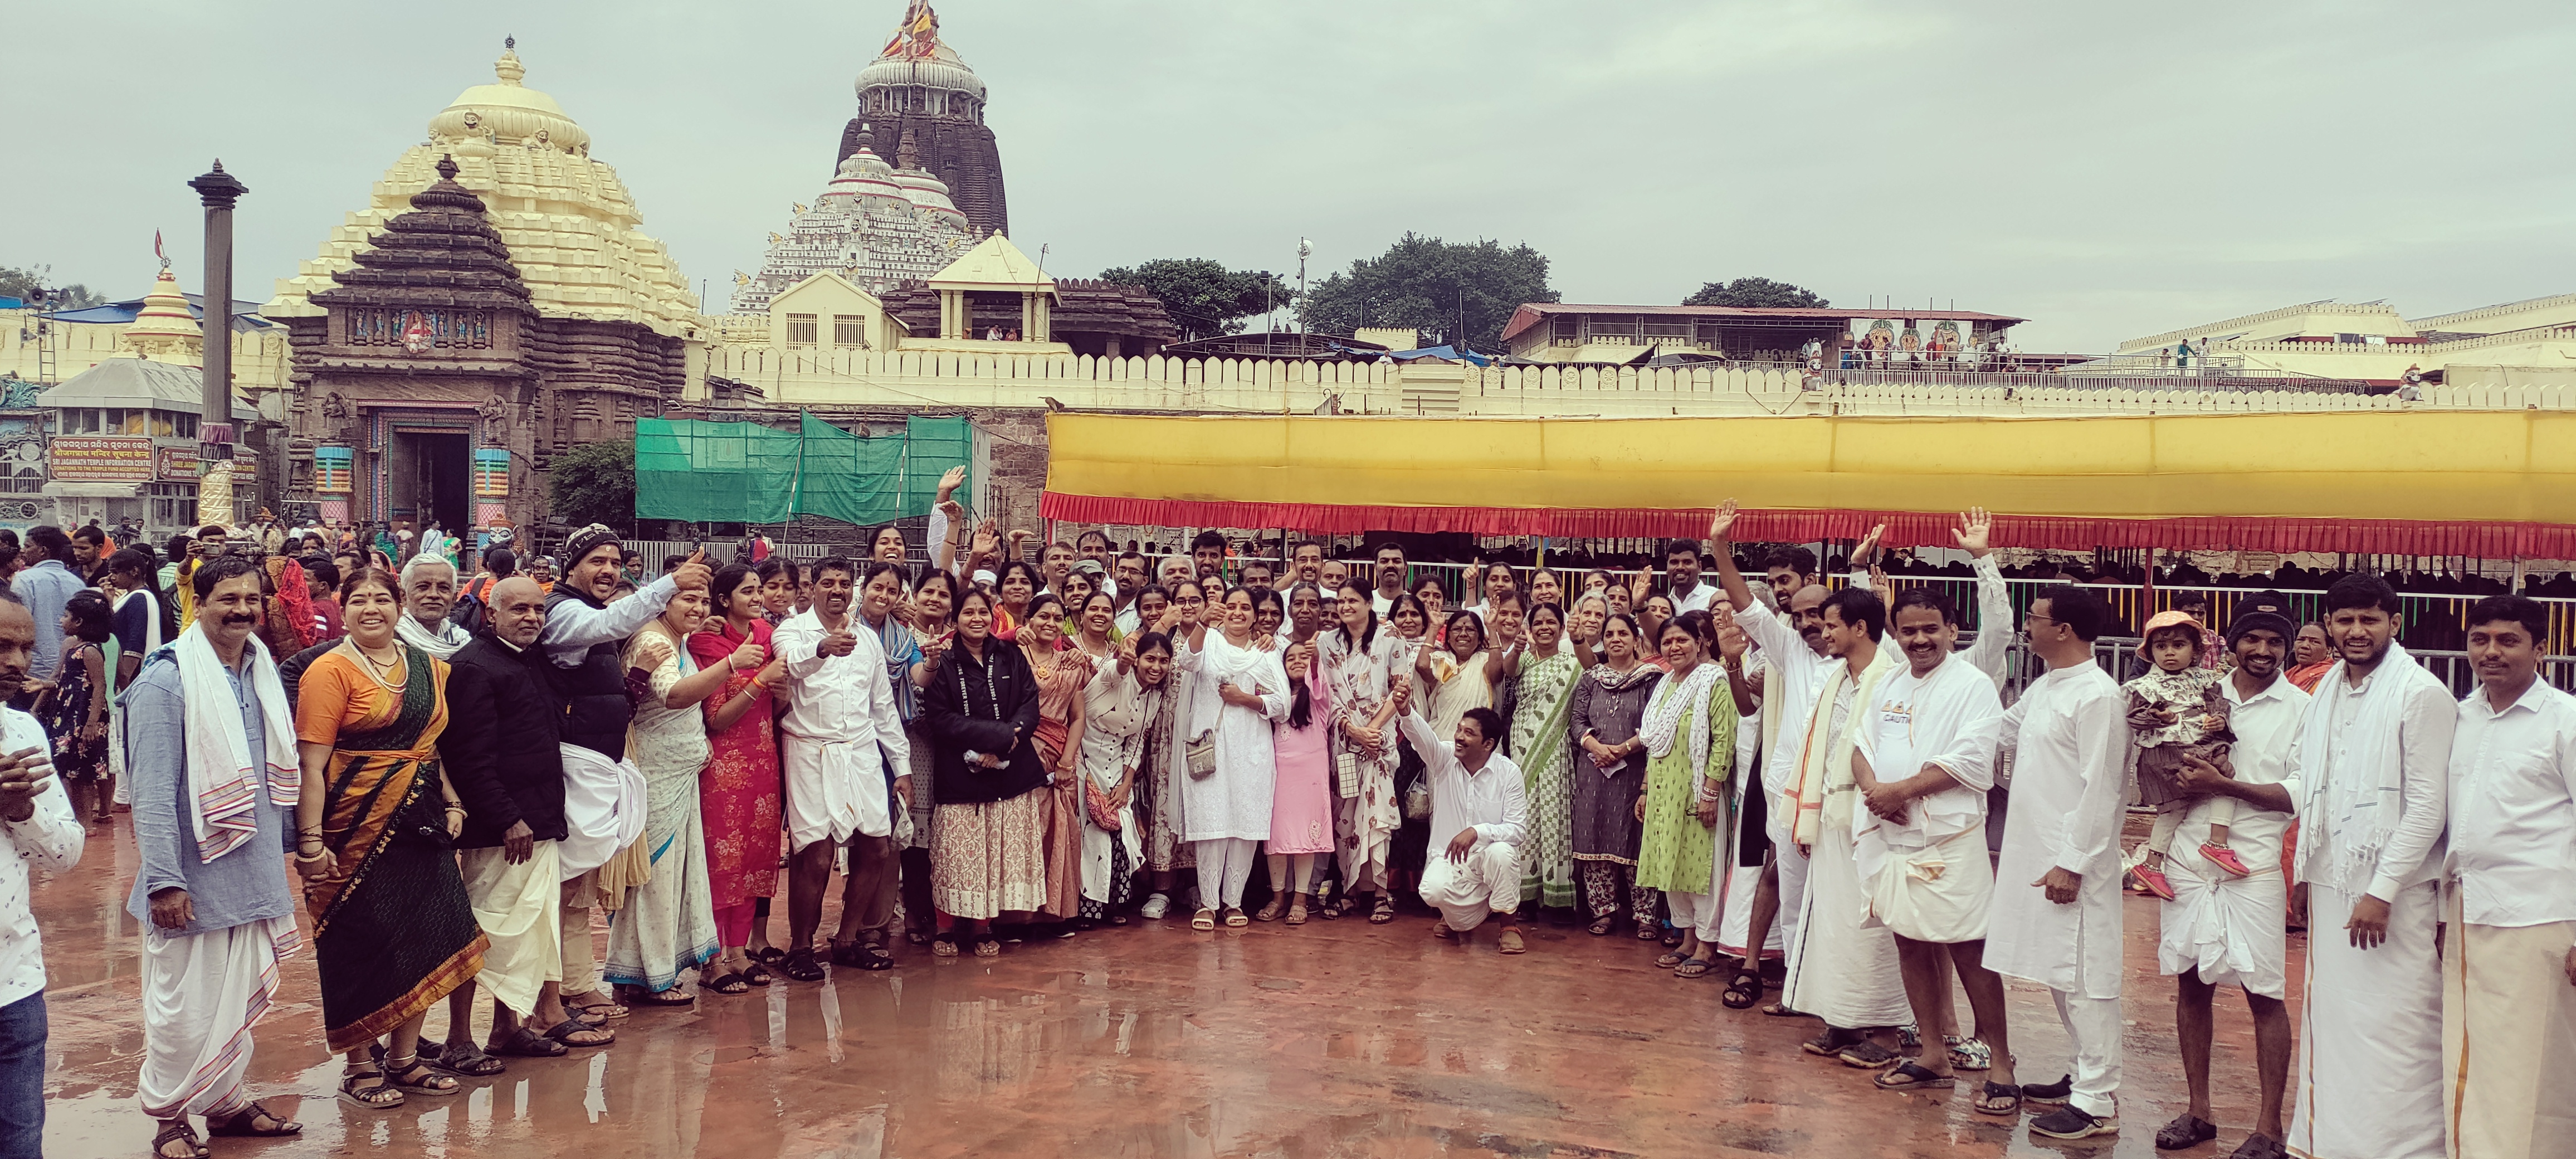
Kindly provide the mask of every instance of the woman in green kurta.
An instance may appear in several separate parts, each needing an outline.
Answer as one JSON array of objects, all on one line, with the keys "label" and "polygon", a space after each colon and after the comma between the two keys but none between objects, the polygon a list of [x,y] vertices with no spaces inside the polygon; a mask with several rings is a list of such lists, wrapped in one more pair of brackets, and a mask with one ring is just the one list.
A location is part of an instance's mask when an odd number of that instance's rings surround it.
[{"label": "woman in green kurta", "polygon": [[1563,642],[1563,613],[1555,604],[1543,603],[1531,607],[1527,620],[1530,648],[1518,659],[1520,684],[1510,730],[1511,752],[1523,769],[1532,836],[1523,880],[1523,900],[1551,908],[1570,909],[1576,904],[1571,841],[1571,739],[1568,724],[1574,689],[1582,674],[1582,664]]},{"label": "woman in green kurta", "polygon": [[1664,890],[1674,926],[1683,936],[1679,946],[1656,961],[1686,978],[1708,973],[1714,963],[1697,932],[1703,927],[1714,929],[1718,918],[1713,887],[1718,832],[1723,832],[1730,806],[1726,786],[1734,768],[1737,714],[1730,689],[1718,665],[1709,662],[1695,621],[1705,621],[1704,613],[1693,612],[1659,626],[1659,648],[1671,669],[1650,699],[1639,731],[1649,757],[1645,794],[1640,805],[1643,830],[1635,881],[1638,886]]}]

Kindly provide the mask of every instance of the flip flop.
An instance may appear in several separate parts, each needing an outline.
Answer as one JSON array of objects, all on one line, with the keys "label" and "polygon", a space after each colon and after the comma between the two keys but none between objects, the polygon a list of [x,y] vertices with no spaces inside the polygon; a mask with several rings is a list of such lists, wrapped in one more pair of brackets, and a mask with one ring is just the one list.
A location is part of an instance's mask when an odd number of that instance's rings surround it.
[{"label": "flip flop", "polygon": [[1917,1089],[1953,1089],[1956,1084],[1955,1075],[1937,1075],[1913,1060],[1907,1060],[1873,1079],[1873,1083],[1878,1089],[1894,1091]]},{"label": "flip flop", "polygon": [[[579,1018],[569,1018],[544,1032],[543,1037],[569,1048],[584,1049],[605,1047],[613,1044],[615,1040],[614,1032],[587,1022]],[[571,1042],[571,1036],[585,1032],[604,1034],[609,1036],[605,1041],[582,1043]]]},{"label": "flip flop", "polygon": [[711,980],[702,983],[702,988],[719,994],[734,995],[745,993],[752,987],[741,973],[729,971]]},{"label": "flip flop", "polygon": [[421,1059],[436,1068],[456,1076],[470,1078],[488,1077],[503,1073],[507,1067],[501,1060],[472,1046],[454,1047],[423,1042],[419,1049]]},{"label": "flip flop", "polygon": [[594,1000],[586,1002],[575,1002],[568,995],[563,1004],[568,1013],[595,1023],[626,1018],[632,1013],[628,1008],[593,990],[590,996]]},{"label": "flip flop", "polygon": [[1689,960],[1689,956],[1676,952],[1669,952],[1656,958],[1654,963],[1657,967],[1667,969],[1674,969],[1678,967],[1684,962]]},{"label": "flip flop", "polygon": [[[284,1137],[300,1134],[303,1129],[302,1124],[287,1120],[268,1111],[257,1102],[252,1102],[231,1117],[221,1120],[208,1119],[207,1135],[211,1137]],[[264,1129],[257,1126],[257,1119],[268,1119],[274,1126]]]},{"label": "flip flop", "polygon": [[1688,958],[1675,967],[1673,973],[1677,978],[1694,979],[1706,976],[1714,972],[1716,964],[1712,959]]},{"label": "flip flop", "polygon": [[2002,1117],[2019,1117],[2023,1100],[2022,1090],[2018,1085],[1984,1082],[1982,1096],[1974,1102],[1972,1109],[1981,1114]]},{"label": "flip flop", "polygon": [[512,1037],[498,1044],[493,1044],[487,1048],[492,1053],[508,1057],[550,1058],[559,1057],[569,1052],[566,1044],[539,1034],[522,1023],[516,1029]]}]

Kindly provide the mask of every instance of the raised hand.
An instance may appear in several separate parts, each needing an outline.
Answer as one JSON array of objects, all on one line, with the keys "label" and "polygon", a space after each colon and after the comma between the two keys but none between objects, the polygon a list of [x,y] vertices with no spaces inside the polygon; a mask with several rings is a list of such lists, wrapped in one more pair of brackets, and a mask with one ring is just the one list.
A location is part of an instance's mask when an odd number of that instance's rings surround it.
[{"label": "raised hand", "polygon": [[1716,545],[1730,542],[1731,530],[1739,513],[1737,500],[1729,496],[1718,506],[1713,517],[1709,534],[1714,550]]},{"label": "raised hand", "polygon": [[729,655],[729,663],[734,671],[757,671],[761,666],[767,652],[763,647],[748,638]]},{"label": "raised hand", "polygon": [[1750,639],[1736,621],[1731,607],[1721,601],[1712,601],[1710,609],[1712,625],[1720,654],[1727,659],[1739,659],[1750,647]]},{"label": "raised hand", "polygon": [[676,586],[680,590],[706,590],[711,586],[712,570],[705,561],[705,551],[701,548],[692,553],[671,575]]},{"label": "raised hand", "polygon": [[1876,525],[1854,550],[1851,557],[1852,567],[1859,569],[1875,566],[1880,553],[1880,545],[1888,526],[1883,522]]},{"label": "raised hand", "polygon": [[1959,523],[1952,531],[1959,548],[1975,558],[1982,558],[1992,551],[1990,539],[1992,520],[1990,513],[1982,507],[1973,507],[1959,516]]},{"label": "raised hand", "polygon": [[936,491],[938,500],[943,503],[947,502],[949,497],[966,479],[967,469],[963,464],[949,468],[942,476]]}]

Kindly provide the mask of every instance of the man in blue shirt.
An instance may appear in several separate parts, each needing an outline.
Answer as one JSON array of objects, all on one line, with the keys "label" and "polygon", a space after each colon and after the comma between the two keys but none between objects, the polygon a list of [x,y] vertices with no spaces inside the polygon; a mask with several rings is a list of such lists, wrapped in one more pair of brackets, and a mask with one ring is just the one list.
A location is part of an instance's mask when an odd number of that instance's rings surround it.
[{"label": "man in blue shirt", "polygon": [[73,559],[73,547],[68,536],[57,527],[42,524],[27,531],[21,553],[22,562],[29,564],[10,581],[12,590],[26,605],[36,624],[36,652],[27,676],[30,681],[53,682],[59,676],[63,637],[60,621],[67,601],[86,584],[68,568],[66,561]]},{"label": "man in blue shirt", "polygon": [[[189,1159],[197,1141],[186,1117],[203,1113],[211,1135],[292,1135],[302,1129],[249,1101],[242,1080],[252,1053],[251,1029],[272,1004],[279,959],[292,954],[300,940],[282,854],[296,850],[293,826],[296,770],[290,716],[272,659],[255,639],[263,605],[261,578],[249,559],[222,557],[205,561],[190,577],[199,613],[190,630],[148,659],[124,699],[129,793],[140,868],[126,908],[145,928],[142,968],[146,1047],[136,1094],[143,1110],[159,1124],[154,1151],[167,1159]],[[212,767],[203,754],[228,750],[247,762],[247,770]]]}]

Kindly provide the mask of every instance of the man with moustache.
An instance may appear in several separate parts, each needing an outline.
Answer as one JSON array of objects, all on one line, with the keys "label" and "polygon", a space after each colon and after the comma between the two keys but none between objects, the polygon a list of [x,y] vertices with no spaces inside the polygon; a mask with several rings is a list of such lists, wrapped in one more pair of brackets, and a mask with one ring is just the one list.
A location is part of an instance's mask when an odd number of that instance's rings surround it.
[{"label": "man with moustache", "polygon": [[[2159,968],[2177,979],[2177,1028],[2189,1106],[2155,1136],[2159,1149],[2181,1149],[2217,1137],[2209,1085],[2214,993],[2223,985],[2242,989],[2254,1022],[2261,1104],[2253,1131],[2234,1152],[2235,1159],[2277,1159],[2284,1154],[2282,1116],[2293,1034],[2285,1004],[2287,885],[2281,870],[2281,847],[2299,789],[2289,770],[2298,724],[2311,698],[2283,676],[2296,626],[2278,611],[2258,610],[2239,614],[2225,636],[2236,667],[2222,683],[2236,740],[2220,763],[2187,762],[2182,784],[2190,792],[2233,796],[2239,803],[2229,839],[2254,874],[2236,878],[2192,851],[2167,859],[2167,876],[2177,896],[2160,904]],[[2206,820],[2186,821],[2174,848],[2197,851]]]},{"label": "man with moustache", "polygon": [[[537,648],[545,656],[561,710],[558,733],[561,744],[587,749],[612,763],[622,758],[633,709],[626,693],[622,648],[631,635],[662,614],[674,594],[681,589],[706,590],[713,576],[701,552],[692,553],[680,566],[615,602],[626,554],[614,530],[595,523],[572,533],[562,549],[569,566],[548,597]],[[563,1002],[592,1033],[570,1032],[560,1040],[571,1046],[605,1046],[611,1037],[590,1024],[593,1018],[622,1017],[627,1011],[604,993],[590,934],[596,890],[594,874],[587,872],[564,884],[560,927],[563,937]]]},{"label": "man with moustache", "polygon": [[1372,605],[1377,616],[1382,620],[1390,615],[1395,600],[1404,594],[1404,581],[1407,562],[1402,546],[1390,541],[1379,546],[1374,557],[1375,580],[1372,595]]},{"label": "man with moustache", "polygon": [[261,576],[249,559],[225,556],[206,559],[190,575],[198,616],[187,632],[148,658],[124,699],[128,785],[139,867],[126,909],[144,927],[141,964],[144,1046],[136,1099],[157,1125],[154,1150],[165,1159],[192,1159],[198,1142],[187,1116],[204,1114],[212,1135],[280,1136],[302,1129],[249,1099],[242,1080],[253,1052],[252,1029],[273,1004],[280,962],[301,944],[284,855],[320,856],[319,832],[294,833],[294,811],[302,783],[289,705],[266,647],[256,639],[263,603]]},{"label": "man with moustache", "polygon": [[849,853],[841,920],[830,952],[834,964],[879,971],[896,964],[884,936],[892,917],[887,882],[896,869],[887,769],[900,773],[892,788],[909,798],[910,739],[905,735],[879,634],[853,615],[860,572],[847,558],[829,557],[814,564],[815,606],[779,625],[772,642],[787,675],[780,692],[788,708],[780,724],[780,756],[785,778],[785,816],[792,856],[789,885],[790,939],[781,972],[797,981],[819,981],[824,975],[812,952],[836,848],[847,845]]},{"label": "man with moustache", "polygon": [[[0,803],[0,1155],[38,1155],[42,1146],[47,1033],[46,979],[39,930],[29,902],[29,866],[60,874],[73,870],[83,851],[86,830],[51,771],[46,733],[33,717],[9,708],[0,711]],[[0,590],[0,702],[21,692],[35,647],[34,618],[14,596]]]},{"label": "man with moustache", "polygon": [[484,627],[449,658],[448,704],[452,727],[442,734],[439,747],[448,774],[469,812],[457,844],[468,899],[490,945],[477,981],[493,1003],[493,1022],[487,1045],[478,1048],[472,1034],[474,986],[462,986],[449,997],[449,1037],[433,1057],[425,1043],[423,1059],[455,1075],[473,1077],[501,1073],[502,1063],[491,1056],[552,1057],[566,1053],[568,1044],[603,1045],[614,1035],[572,1021],[562,1005],[559,844],[568,835],[562,756],[557,737],[561,708],[536,645],[545,621],[546,594],[532,579],[514,574],[490,585]]}]

